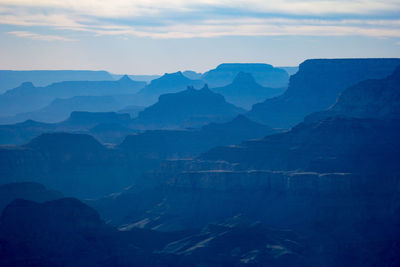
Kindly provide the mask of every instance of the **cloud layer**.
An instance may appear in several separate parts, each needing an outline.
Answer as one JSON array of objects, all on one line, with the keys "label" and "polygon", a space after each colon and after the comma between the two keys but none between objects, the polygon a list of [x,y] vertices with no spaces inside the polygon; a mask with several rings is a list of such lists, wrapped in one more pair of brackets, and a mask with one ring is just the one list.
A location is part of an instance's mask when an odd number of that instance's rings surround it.
[{"label": "cloud layer", "polygon": [[[180,38],[232,36],[351,36],[390,37],[400,38],[400,0],[353,0],[349,1],[337,0],[328,0],[324,1],[316,0],[276,0],[272,1],[256,0],[171,0],[167,1],[157,0],[95,0],[67,0],[63,1],[53,0],[0,0],[0,24],[13,25],[21,28],[21,30],[9,32],[15,36],[43,40],[71,41],[71,37],[65,37],[65,30],[72,34],[76,32],[82,32],[93,36],[102,35],[130,36],[157,38]],[[60,31],[58,35],[46,35],[34,33],[33,27],[41,27],[46,29]]]}]

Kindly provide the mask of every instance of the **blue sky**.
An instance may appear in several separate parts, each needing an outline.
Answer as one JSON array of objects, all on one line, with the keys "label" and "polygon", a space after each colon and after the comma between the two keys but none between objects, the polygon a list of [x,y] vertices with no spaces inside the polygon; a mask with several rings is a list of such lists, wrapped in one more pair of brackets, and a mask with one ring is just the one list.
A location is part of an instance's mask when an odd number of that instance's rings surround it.
[{"label": "blue sky", "polygon": [[296,65],[308,58],[368,57],[400,57],[400,0],[359,0],[355,1],[283,0],[268,1],[252,0],[171,0],[167,1],[153,0],[35,0],[0,0],[0,69],[102,69],[117,73],[142,74],[159,74],[181,70],[190,69],[202,72],[224,62],[264,62],[280,66]]}]

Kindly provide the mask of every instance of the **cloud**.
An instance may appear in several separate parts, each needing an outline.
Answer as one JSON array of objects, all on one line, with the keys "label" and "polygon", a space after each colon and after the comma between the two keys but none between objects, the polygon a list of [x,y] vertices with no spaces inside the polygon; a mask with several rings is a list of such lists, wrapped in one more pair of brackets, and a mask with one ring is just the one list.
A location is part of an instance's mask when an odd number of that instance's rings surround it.
[{"label": "cloud", "polygon": [[148,0],[95,0],[71,0],[67,1],[49,0],[0,0],[0,24],[14,25],[26,28],[37,26],[60,30],[66,30],[84,32],[97,36],[104,35],[134,36],[156,38],[181,38],[231,36],[271,36],[296,35],[319,36],[339,36],[356,35],[376,37],[400,37],[400,20],[398,16],[400,9],[400,0],[357,0],[353,1],[335,0],[276,0],[272,1],[258,0]]},{"label": "cloud", "polygon": [[44,35],[31,32],[23,31],[13,31],[7,33],[10,34],[14,35],[18,37],[44,41],[76,41],[73,39],[67,38],[62,36],[52,35]]}]

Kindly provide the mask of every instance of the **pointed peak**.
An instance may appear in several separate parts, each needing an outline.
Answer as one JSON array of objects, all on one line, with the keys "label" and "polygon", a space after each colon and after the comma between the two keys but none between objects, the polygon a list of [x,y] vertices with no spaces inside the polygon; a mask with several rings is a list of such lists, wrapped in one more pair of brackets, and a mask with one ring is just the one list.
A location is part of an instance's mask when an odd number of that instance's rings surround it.
[{"label": "pointed peak", "polygon": [[122,75],[124,76],[120,78],[119,81],[132,81],[132,79],[127,75]]}]

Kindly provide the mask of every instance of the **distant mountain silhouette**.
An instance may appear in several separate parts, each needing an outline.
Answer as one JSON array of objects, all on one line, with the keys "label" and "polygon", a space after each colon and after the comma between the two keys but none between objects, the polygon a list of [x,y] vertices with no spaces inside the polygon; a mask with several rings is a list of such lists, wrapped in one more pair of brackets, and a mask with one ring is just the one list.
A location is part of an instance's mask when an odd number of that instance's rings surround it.
[{"label": "distant mountain silhouette", "polygon": [[122,125],[126,125],[130,123],[130,119],[131,119],[129,114],[121,114],[113,112],[80,112],[74,111],[76,112],[72,112],[69,118],[61,123],[59,124],[62,126],[78,127],[81,126],[85,129],[87,129],[99,124],[108,123],[118,123]]},{"label": "distant mountain silhouette", "polygon": [[31,83],[24,83],[18,87],[8,91],[0,96],[0,110],[3,116],[11,116],[20,113],[34,111],[44,107],[52,102],[55,98],[68,98],[76,96],[97,96],[114,95],[129,94],[131,95],[137,92],[146,85],[144,82],[138,82],[130,80],[126,75],[117,81],[72,81],[55,83],[45,87],[36,87]]},{"label": "distant mountain silhouette", "polygon": [[25,82],[31,82],[37,86],[47,86],[53,83],[65,81],[100,81],[113,80],[113,77],[109,73],[105,71],[71,70],[45,70],[23,71],[0,70],[0,94],[6,91],[16,87]]},{"label": "distant mountain silhouette", "polygon": [[348,88],[342,92],[337,101],[332,107],[325,111],[317,112],[307,116],[305,120],[306,122],[317,121],[327,117],[340,116],[344,116],[358,118],[400,118],[400,65],[391,75],[383,79],[366,80]]},{"label": "distant mountain silhouette", "polygon": [[64,153],[68,153],[72,156],[79,157],[84,154],[80,152],[83,151],[94,154],[99,153],[105,148],[92,137],[88,135],[80,134],[75,134],[63,133],[59,133],[43,134],[33,140],[24,146],[24,147],[36,150],[39,150],[54,158],[55,157]]},{"label": "distant mountain silhouette", "polygon": [[275,68],[271,65],[267,64],[255,63],[226,63],[220,65],[215,69],[209,71],[203,74],[202,78],[211,88],[216,87],[222,87],[232,83],[234,79],[239,72],[244,72],[249,73],[255,78],[256,82],[263,86],[268,87],[273,87],[277,88],[286,87],[288,83],[289,77],[285,70],[277,68]]},{"label": "distant mountain silhouette", "polygon": [[267,88],[262,86],[258,84],[250,73],[239,72],[234,79],[232,83],[226,86],[213,88],[211,90],[218,93],[223,95],[227,101],[233,104],[238,106],[249,110],[252,105],[263,101],[268,98],[282,94],[285,90],[285,88]]},{"label": "distant mountain silhouette", "polygon": [[[102,196],[120,190],[134,182],[137,177],[145,168],[143,160],[134,161],[127,158],[119,151],[108,148],[102,145],[90,135],[65,133],[56,132],[43,134],[33,139],[32,141],[25,145],[17,147],[10,146],[0,147],[0,173],[5,174],[0,176],[0,183],[31,181],[38,182],[50,188],[60,191],[69,196],[86,197]],[[112,179],[117,176],[117,180]]]},{"label": "distant mountain silhouette", "polygon": [[69,115],[74,111],[99,112],[105,112],[116,111],[123,107],[124,103],[120,103],[112,96],[75,96],[75,97],[63,99],[57,98],[50,103],[50,104],[39,110],[31,112],[17,114],[16,116],[5,118],[0,118],[0,123],[14,123],[24,121],[28,119],[47,123],[53,123],[62,121],[68,118]]},{"label": "distant mountain silhouette", "polygon": [[138,116],[133,122],[139,125],[142,125],[153,128],[180,128],[200,126],[210,122],[220,122],[227,121],[239,114],[244,112],[243,110],[229,103],[227,103],[222,95],[213,92],[206,86],[199,90],[189,87],[184,91],[180,92],[161,95],[157,103],[140,112]]},{"label": "distant mountain silhouette", "polygon": [[317,59],[313,60],[307,60],[301,64],[299,70],[295,75],[291,76],[289,86],[283,95],[271,99],[267,99],[262,103],[254,105],[252,109],[248,114],[250,119],[270,125],[274,127],[287,128],[291,127],[300,122],[308,115],[313,112],[324,110],[333,105],[341,92],[348,87],[366,79],[376,79],[383,78],[391,74],[400,63],[400,59]]},{"label": "distant mountain silhouette", "polygon": [[184,71],[182,74],[186,77],[192,80],[201,80],[202,76],[202,74],[200,73],[198,73],[194,71],[186,70],[188,71]]},{"label": "distant mountain silhouette", "polygon": [[268,136],[261,140],[251,141],[243,143],[234,147],[225,147],[215,148],[200,157],[205,160],[221,160],[237,164],[245,169],[279,170],[292,171],[298,170],[331,173],[362,173],[367,174],[393,172],[399,172],[400,168],[395,159],[400,156],[400,143],[397,137],[400,133],[399,120],[381,121],[370,119],[360,119],[340,117],[335,117],[308,124],[303,123],[296,126],[289,132]]},{"label": "distant mountain silhouette", "polygon": [[163,94],[174,93],[185,90],[187,86],[199,87],[204,85],[204,82],[197,80],[192,80],[183,75],[181,71],[169,74],[167,73],[161,77],[157,79],[152,80],[149,85],[142,89],[138,94],[138,96],[141,102],[136,104],[145,105],[152,104],[157,101],[158,97]]},{"label": "distant mountain silhouette", "polygon": [[[126,75],[133,80],[138,81],[142,81],[148,83],[149,83],[153,80],[161,77],[161,75]],[[117,80],[124,76],[125,75],[117,74],[111,74],[113,78]]]},{"label": "distant mountain silhouette", "polygon": [[[38,136],[43,133],[56,132],[60,132],[84,133],[89,134],[91,129],[96,126],[102,124],[116,124],[125,129],[131,122],[130,114],[123,114],[112,112],[72,112],[67,119],[58,123],[43,123],[31,120],[20,123],[5,125],[0,125],[0,145],[18,145],[25,144],[33,138]],[[117,136],[116,142],[127,135],[125,131],[117,133],[112,133],[107,131],[100,133],[94,135],[100,138],[101,141],[110,140],[113,136]],[[133,129],[130,133],[135,132]],[[105,136],[109,133],[109,137]]]},{"label": "distant mountain silhouette", "polygon": [[278,131],[267,126],[256,123],[241,115],[234,119],[226,123],[214,123],[208,124],[199,129],[185,130],[154,130],[127,136],[125,140],[120,144],[119,148],[125,151],[133,156],[138,158],[143,157],[149,157],[162,159],[191,158],[195,157],[200,153],[208,150],[215,146],[232,145],[240,142],[244,140],[259,138],[269,134],[275,133]]},{"label": "distant mountain silhouette", "polygon": [[0,125],[0,145],[19,145],[24,144],[28,142],[33,138],[45,132],[50,132],[55,130],[54,124],[43,123],[30,120],[25,121],[25,122],[7,125]]},{"label": "distant mountain silhouette", "polygon": [[47,189],[46,187],[38,183],[32,182],[22,182],[18,183],[12,183],[0,185],[0,215],[4,208],[15,199],[22,199],[34,201],[38,202],[42,202],[57,199],[62,197],[62,194],[59,192]]}]

